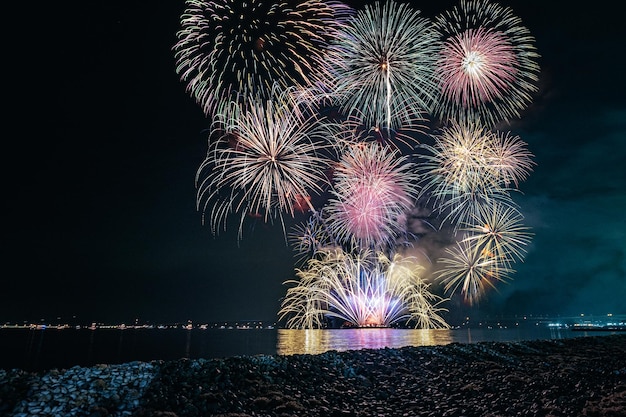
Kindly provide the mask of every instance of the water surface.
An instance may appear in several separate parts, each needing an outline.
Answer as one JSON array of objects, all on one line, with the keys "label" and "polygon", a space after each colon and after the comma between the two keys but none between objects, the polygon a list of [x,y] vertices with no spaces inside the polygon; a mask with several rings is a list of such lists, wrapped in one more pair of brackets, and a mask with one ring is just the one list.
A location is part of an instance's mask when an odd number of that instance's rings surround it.
[{"label": "water surface", "polygon": [[242,355],[277,354],[283,355],[302,354],[317,354],[330,350],[342,351],[360,349],[398,348],[406,346],[422,346],[443,345],[451,343],[474,343],[484,341],[515,341],[545,339],[556,339],[606,334],[611,332],[588,332],[565,329],[552,329],[541,326],[531,326],[524,328],[472,328],[441,330],[401,329],[334,329],[312,330],[262,329],[107,329],[47,329],[43,330],[13,329],[0,329],[0,369],[19,368],[29,370],[41,370],[77,366],[90,366],[101,363],[111,364],[134,361],[169,360],[184,358],[218,358]]}]

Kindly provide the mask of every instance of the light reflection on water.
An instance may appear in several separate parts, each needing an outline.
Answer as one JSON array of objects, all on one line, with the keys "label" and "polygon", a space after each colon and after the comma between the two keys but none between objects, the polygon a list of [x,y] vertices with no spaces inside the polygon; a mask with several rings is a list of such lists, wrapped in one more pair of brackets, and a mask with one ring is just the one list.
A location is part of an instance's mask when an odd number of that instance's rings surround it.
[{"label": "light reflection on water", "polygon": [[300,354],[318,354],[330,350],[340,351],[362,349],[398,348],[408,346],[427,346],[448,344],[454,341],[452,330],[440,329],[435,330],[417,329],[364,328],[355,329],[292,330],[288,329],[279,329],[277,333],[277,354],[283,355]]},{"label": "light reflection on water", "polygon": [[543,340],[590,336],[595,335],[609,334],[613,332],[574,332],[568,329],[550,329],[546,327],[533,327],[493,329],[484,328],[444,329],[429,330],[423,329],[401,329],[379,328],[302,330],[277,329],[276,353],[281,355],[304,354],[318,354],[330,350],[342,351],[364,349],[397,348],[409,346],[425,346],[444,345],[452,343],[474,343],[486,341],[497,342],[505,342],[544,339]]},{"label": "light reflection on water", "polygon": [[605,335],[616,333],[609,331],[577,331],[539,326],[521,326],[512,328],[470,328],[438,330],[373,328],[353,329],[294,330],[280,329],[205,329],[182,330],[178,329],[76,330],[0,330],[0,369],[20,368],[35,371],[56,368],[67,368],[78,365],[91,366],[100,363],[120,363],[133,361],[172,360],[183,358],[219,358],[242,355],[268,355],[318,354],[331,350],[341,351],[364,349],[397,348],[408,346],[429,346],[453,343],[501,342],[531,340],[543,340]]}]

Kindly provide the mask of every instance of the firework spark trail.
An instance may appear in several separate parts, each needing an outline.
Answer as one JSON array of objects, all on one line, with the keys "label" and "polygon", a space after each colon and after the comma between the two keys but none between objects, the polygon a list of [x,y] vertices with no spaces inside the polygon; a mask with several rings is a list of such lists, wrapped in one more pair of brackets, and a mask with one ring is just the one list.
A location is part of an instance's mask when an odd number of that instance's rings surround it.
[{"label": "firework spark trail", "polygon": [[388,134],[405,126],[412,126],[423,119],[423,114],[430,109],[436,93],[436,82],[433,71],[438,42],[428,20],[405,4],[389,0],[368,5],[338,30],[337,37],[330,44],[321,62],[317,79],[337,97],[343,112],[347,114],[358,112],[367,127],[384,127]]},{"label": "firework spark trail", "polygon": [[434,113],[444,120],[469,121],[478,119],[491,126],[500,121],[520,117],[520,111],[526,108],[532,100],[532,95],[537,89],[536,83],[539,70],[537,62],[538,56],[534,44],[534,39],[518,17],[513,14],[512,10],[487,0],[461,0],[461,4],[435,18],[435,28],[443,45],[440,51],[435,70],[441,89],[441,96],[436,102]]},{"label": "firework spark trail", "polygon": [[198,192],[197,201],[203,212],[209,211],[210,223],[214,234],[222,227],[226,228],[227,217],[233,212],[240,213],[240,238],[244,219],[249,214],[258,215],[267,221],[285,214],[294,215],[296,211],[312,209],[309,197],[311,193],[321,193],[328,182],[325,172],[332,160],[329,156],[334,153],[333,139],[337,132],[334,125],[306,112],[288,91],[278,92],[270,100],[250,99],[244,110],[239,103],[233,103],[216,116],[212,136],[219,138],[211,142],[207,158],[199,168],[197,175]]},{"label": "firework spark trail", "polygon": [[228,0],[213,1],[199,0],[186,0],[184,12],[181,17],[181,28],[177,34],[177,42],[173,47],[177,64],[176,69],[182,81],[187,82],[187,89],[207,115],[211,115],[221,103],[238,97],[246,99],[251,94],[266,98],[274,83],[279,83],[282,87],[305,86],[310,83],[309,75],[329,40],[334,37],[334,30],[354,12],[341,2],[312,0],[292,2],[275,2]]},{"label": "firework spark trail", "polygon": [[285,282],[293,285],[287,292],[279,314],[281,318],[288,317],[287,326],[293,328],[314,328],[323,326],[325,317],[333,317],[357,326],[387,326],[400,321],[412,321],[418,328],[444,328],[448,326],[439,314],[442,310],[438,305],[444,300],[428,291],[428,285],[419,277],[422,267],[412,258],[397,255],[390,259],[383,255],[367,251],[354,255],[348,254],[337,248],[332,250],[321,251],[316,258],[310,259],[307,270],[299,270],[297,275],[301,279]]},{"label": "firework spark trail", "polygon": [[406,213],[412,208],[417,197],[416,187],[418,178],[412,163],[404,156],[400,155],[398,151],[375,143],[355,143],[345,150],[334,172],[332,195],[325,209],[328,219],[327,223],[331,233],[338,242],[351,246],[380,248],[393,245],[398,236],[406,231]]}]

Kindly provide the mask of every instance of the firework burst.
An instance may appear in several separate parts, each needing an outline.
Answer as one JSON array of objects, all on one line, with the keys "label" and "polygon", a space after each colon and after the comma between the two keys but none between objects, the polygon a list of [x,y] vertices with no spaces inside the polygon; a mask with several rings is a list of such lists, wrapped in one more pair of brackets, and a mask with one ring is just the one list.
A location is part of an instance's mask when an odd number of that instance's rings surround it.
[{"label": "firework burst", "polygon": [[323,250],[308,262],[308,269],[296,271],[300,280],[287,281],[286,284],[294,284],[288,290],[279,314],[281,320],[287,318],[287,327],[296,328],[315,328],[324,327],[326,318],[335,318],[353,326],[364,327],[385,327],[398,322],[411,322],[418,328],[442,328],[448,326],[439,314],[443,310],[437,306],[443,300],[428,291],[428,286],[420,277],[422,267],[412,258],[397,255],[391,259],[381,254],[365,251],[358,255],[350,255],[339,249]]},{"label": "firework burst", "polygon": [[309,84],[309,75],[318,57],[340,23],[352,14],[352,10],[340,2],[311,0],[291,2],[276,2],[228,0],[215,1],[197,0],[185,0],[186,8],[181,18],[181,28],[177,34],[178,40],[174,47],[176,62],[176,71],[187,85],[187,89],[207,115],[211,114],[222,101],[236,98],[246,98],[251,94],[267,98],[267,93],[276,81],[283,87]]},{"label": "firework burst", "polygon": [[333,139],[336,132],[331,124],[306,113],[287,91],[277,94],[270,100],[251,100],[244,110],[239,103],[233,103],[215,118],[212,136],[218,139],[210,142],[207,157],[198,170],[197,178],[198,190],[198,205],[204,213],[208,212],[212,229],[215,234],[221,227],[225,228],[228,215],[234,212],[241,214],[240,229],[246,216],[251,215],[263,218],[266,222],[285,213],[292,216],[298,211],[307,211],[312,208],[310,200],[311,193],[321,193],[328,182],[325,172],[331,161]]},{"label": "firework burst", "polygon": [[[438,218],[441,230],[451,230],[456,241],[436,263],[434,277],[446,294],[459,294],[470,305],[481,299],[489,289],[509,279],[514,261],[522,261],[531,237],[511,194],[533,169],[532,155],[518,136],[491,131],[497,123],[515,118],[530,104],[539,72],[533,38],[511,10],[485,0],[460,0],[460,5],[430,21],[404,2],[378,0],[357,12],[336,0],[302,0],[290,1],[186,0],[174,51],[177,72],[188,91],[212,121],[208,155],[197,171],[197,206],[215,234],[226,228],[232,217],[237,218],[240,239],[247,218],[280,223],[285,232],[286,217],[308,211],[310,220],[294,228],[288,239],[301,260],[278,314],[291,328],[322,328],[332,319],[353,326],[387,326],[406,322],[420,328],[447,328],[440,305],[446,300],[431,293],[417,258],[397,254],[429,233],[427,217],[418,216],[417,200]],[[415,154],[416,133],[421,135],[426,114],[439,118],[444,127],[423,145],[424,154]],[[325,201],[319,210],[313,202]]]},{"label": "firework burst", "polygon": [[305,263],[311,258],[315,256],[318,252],[339,246],[332,236],[326,223],[324,210],[312,212],[306,222],[293,226],[291,232],[287,237],[300,263]]},{"label": "firework burst", "polygon": [[389,0],[368,5],[339,29],[337,36],[331,43],[321,63],[318,78],[338,99],[343,112],[347,114],[358,113],[367,127],[380,127],[388,132],[407,126],[413,126],[430,107],[436,92],[436,83],[432,72],[438,43],[429,21],[407,5]]},{"label": "firework burst", "polygon": [[440,134],[434,135],[435,143],[431,145],[423,145],[423,149],[428,150],[428,155],[423,155],[424,163],[419,165],[418,169],[426,180],[421,193],[433,199],[436,207],[440,212],[447,212],[446,219],[458,225],[466,222],[478,215],[482,207],[488,207],[496,203],[513,206],[510,194],[512,184],[516,185],[527,176],[532,166],[531,154],[525,149],[525,143],[515,136],[489,131],[478,123],[452,123],[441,130]]},{"label": "firework burst", "polygon": [[483,253],[487,253],[508,267],[516,260],[523,260],[527,246],[531,240],[531,234],[528,227],[522,226],[523,215],[515,208],[497,203],[487,207],[482,207],[471,223],[462,228],[467,234],[464,240],[480,248]]},{"label": "firework burst", "polygon": [[373,143],[362,143],[354,143],[345,150],[341,159],[334,169],[333,187],[331,191],[332,196],[324,210],[328,217],[327,223],[332,235],[340,242],[351,246],[381,248],[385,246],[392,246],[397,237],[406,231],[407,213],[413,206],[417,196],[417,175],[413,166],[405,156],[401,156],[398,151]]},{"label": "firework burst", "polygon": [[513,270],[504,262],[482,245],[478,244],[469,239],[464,239],[451,248],[445,249],[445,256],[437,260],[440,267],[435,273],[435,279],[443,283],[445,292],[452,294],[458,291],[465,301],[471,305],[483,298],[488,289],[495,289],[496,282],[506,282]]},{"label": "firework burst", "polygon": [[488,157],[488,166],[498,182],[506,187],[513,185],[518,188],[520,182],[524,181],[528,176],[536,163],[531,159],[535,156],[527,149],[527,144],[517,136],[512,135],[508,132],[497,132],[492,139],[492,145],[490,154]]},{"label": "firework burst", "polygon": [[519,117],[521,110],[525,109],[532,100],[532,94],[537,90],[536,85],[539,68],[537,63],[538,55],[534,46],[534,39],[518,17],[514,15],[511,9],[503,7],[488,0],[461,0],[460,5],[435,18],[435,27],[443,44],[436,65],[435,71],[441,87],[441,95],[435,107],[435,113],[443,119],[468,120],[479,118],[490,126],[500,121]]}]

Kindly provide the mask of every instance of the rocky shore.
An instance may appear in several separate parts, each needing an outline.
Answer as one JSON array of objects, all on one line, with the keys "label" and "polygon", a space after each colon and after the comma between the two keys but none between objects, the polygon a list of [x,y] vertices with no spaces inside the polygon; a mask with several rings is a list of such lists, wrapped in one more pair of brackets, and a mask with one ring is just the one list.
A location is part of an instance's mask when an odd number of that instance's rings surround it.
[{"label": "rocky shore", "polygon": [[317,355],[235,357],[222,359],[139,362],[33,373],[17,370],[0,370],[0,416],[123,416],[146,417],[220,416],[227,417],[274,416],[615,416],[626,416],[626,333],[608,336],[582,337],[570,339],[508,343],[488,342],[439,346],[340,352],[332,351]]}]

